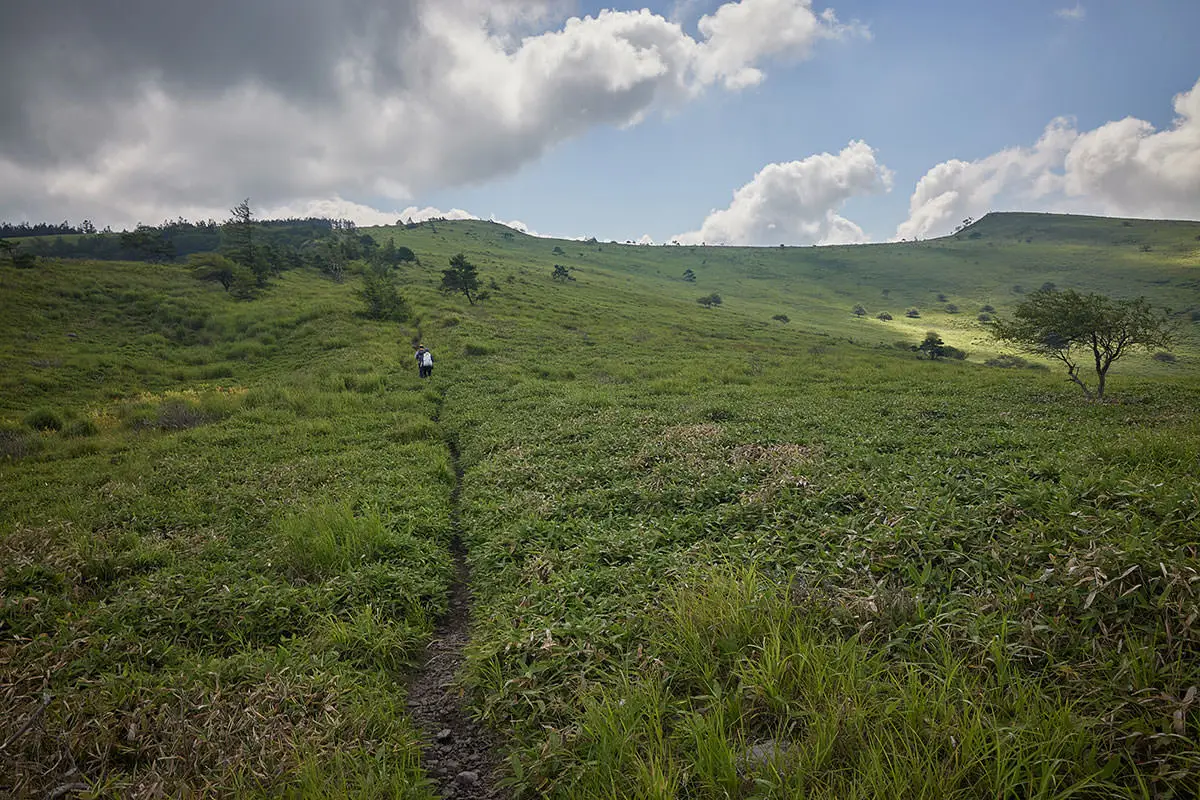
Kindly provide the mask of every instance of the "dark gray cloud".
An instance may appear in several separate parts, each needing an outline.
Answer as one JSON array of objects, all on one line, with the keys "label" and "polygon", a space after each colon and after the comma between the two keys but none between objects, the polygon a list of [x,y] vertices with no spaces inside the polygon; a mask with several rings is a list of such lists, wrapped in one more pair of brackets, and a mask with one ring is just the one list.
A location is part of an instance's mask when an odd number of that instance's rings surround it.
[{"label": "dark gray cloud", "polygon": [[492,179],[539,157],[547,148],[596,126],[635,124],[654,110],[686,102],[714,85],[734,91],[763,79],[757,63],[769,55],[805,56],[815,41],[847,32],[831,15],[814,13],[810,0],[731,0],[701,22],[699,39],[650,11],[604,11],[592,17],[566,19],[576,0],[135,0],[8,0],[0,25],[0,219],[84,217],[116,224],[219,213],[245,195],[266,209],[334,198],[388,197],[404,205],[421,190]]},{"label": "dark gray cloud", "polygon": [[[339,0],[207,0],[203,2],[172,2],[168,0],[19,0],[4,10],[0,36],[0,147],[26,158],[45,159],[76,156],[112,128],[126,101],[149,82],[176,96],[205,98],[245,83],[257,83],[314,109],[338,101],[337,67],[349,60],[383,92],[401,87],[405,77],[403,57],[417,31],[416,0]],[[77,138],[48,130],[66,104],[95,114],[92,125],[79,124]]]}]

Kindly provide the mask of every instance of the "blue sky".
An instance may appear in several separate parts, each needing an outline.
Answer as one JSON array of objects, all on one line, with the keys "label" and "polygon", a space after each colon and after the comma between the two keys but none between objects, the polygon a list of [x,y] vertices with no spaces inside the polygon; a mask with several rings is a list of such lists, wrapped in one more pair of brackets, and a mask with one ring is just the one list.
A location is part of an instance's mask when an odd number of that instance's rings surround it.
[{"label": "blue sky", "polygon": [[965,217],[1002,208],[1196,219],[1200,211],[1200,0],[1003,0],[999,2],[859,0],[699,0],[607,5],[588,0],[304,0],[155,0],[124,16],[90,0],[12,0],[0,39],[0,220],[83,220],[120,227],[178,217],[221,219],[247,196],[261,216],[336,216],[372,224],[451,213],[517,222],[546,235],[742,244],[830,244],[943,235]]},{"label": "blue sky", "polygon": [[[733,192],[767,163],[794,160],[823,151],[836,152],[852,139],[866,140],[895,174],[892,192],[849,200],[844,211],[875,240],[888,239],[906,216],[913,187],[929,168],[949,158],[975,160],[1008,147],[1033,145],[1051,118],[1071,115],[1082,131],[1131,115],[1165,129],[1172,121],[1171,97],[1191,88],[1200,77],[1200,3],[1189,0],[1116,0],[1082,3],[1083,18],[1061,17],[1054,12],[1076,4],[1025,0],[985,3],[927,1],[845,0],[832,5],[841,20],[857,19],[868,25],[872,38],[821,42],[810,60],[768,62],[764,84],[738,92],[709,91],[702,99],[627,129],[601,127],[564,144],[510,176],[469,187],[456,187],[428,194],[422,201],[441,208],[460,207],[481,215],[522,220],[540,231],[626,240],[648,233],[658,242],[695,227],[711,209],[728,205]],[[670,16],[673,3],[650,3],[651,10]],[[713,1],[692,6],[708,13],[720,3]],[[603,6],[588,3],[585,14]],[[693,31],[697,13],[686,20]]]}]

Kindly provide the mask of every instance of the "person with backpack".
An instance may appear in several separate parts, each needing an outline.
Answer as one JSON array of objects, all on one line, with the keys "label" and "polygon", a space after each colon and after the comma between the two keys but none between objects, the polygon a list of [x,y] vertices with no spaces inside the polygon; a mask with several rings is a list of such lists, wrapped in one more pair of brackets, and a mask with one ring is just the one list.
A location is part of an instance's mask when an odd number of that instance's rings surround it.
[{"label": "person with backpack", "polygon": [[431,352],[422,346],[419,356],[419,374],[421,378],[427,378],[431,376],[433,367],[433,358]]},{"label": "person with backpack", "polygon": [[415,357],[418,368],[419,377],[424,377],[423,356],[426,351],[424,345],[419,345],[415,352]]}]

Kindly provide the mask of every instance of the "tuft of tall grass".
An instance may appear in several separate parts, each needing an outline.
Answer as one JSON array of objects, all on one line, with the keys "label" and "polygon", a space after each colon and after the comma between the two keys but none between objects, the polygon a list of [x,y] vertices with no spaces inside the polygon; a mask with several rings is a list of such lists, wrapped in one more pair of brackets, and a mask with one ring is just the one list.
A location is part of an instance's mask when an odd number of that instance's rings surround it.
[{"label": "tuft of tall grass", "polygon": [[396,675],[413,665],[413,659],[426,639],[429,623],[419,610],[410,613],[409,619],[388,618],[368,601],[345,617],[329,616],[317,625],[311,640],[311,646],[319,652],[327,651],[332,652],[366,670],[377,670]]},{"label": "tuft of tall grass", "polygon": [[0,459],[19,459],[27,457],[39,452],[43,443],[37,433],[29,430],[5,426],[0,428]]},{"label": "tuft of tall grass", "polygon": [[828,632],[788,589],[747,569],[711,572],[671,592],[649,635],[640,665],[631,664],[593,690],[582,704],[576,736],[555,749],[542,776],[547,795],[569,797],[804,797],[823,798],[1126,797],[1141,779],[1133,755],[1114,751],[1100,724],[1043,679],[1004,667],[1006,650],[994,648],[992,662],[970,660],[948,648],[935,648],[920,658],[896,658],[857,639]]},{"label": "tuft of tall grass", "polygon": [[377,512],[369,511],[361,516],[356,516],[348,504],[337,503],[319,505],[280,521],[277,526],[281,566],[294,577],[312,580],[325,578],[378,559],[391,551],[395,544],[395,538]]}]

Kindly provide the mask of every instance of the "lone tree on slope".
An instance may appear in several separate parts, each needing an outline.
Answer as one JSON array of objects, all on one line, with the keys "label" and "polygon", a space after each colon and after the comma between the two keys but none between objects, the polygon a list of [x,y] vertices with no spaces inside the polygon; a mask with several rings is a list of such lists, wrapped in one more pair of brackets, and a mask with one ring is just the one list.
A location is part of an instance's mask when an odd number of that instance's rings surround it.
[{"label": "lone tree on slope", "polygon": [[259,286],[266,286],[270,266],[260,256],[254,235],[254,216],[247,198],[230,210],[231,218],[222,225],[222,237],[225,243],[224,250],[228,258],[251,270],[254,274]]},{"label": "lone tree on slope", "polygon": [[723,301],[720,295],[715,292],[711,294],[697,299],[697,302],[707,308],[712,308],[721,305]]},{"label": "lone tree on slope", "polygon": [[440,290],[447,294],[462,293],[468,300],[469,304],[474,305],[473,293],[478,293],[479,283],[476,267],[467,260],[463,253],[458,253],[450,259],[450,269],[443,270]]},{"label": "lone tree on slope", "polygon": [[248,268],[215,252],[193,253],[188,258],[188,265],[192,270],[195,277],[200,280],[218,282],[231,295],[240,299],[249,299],[254,295],[257,285],[255,276]]},{"label": "lone tree on slope", "polygon": [[947,355],[947,350],[945,345],[939,334],[934,331],[929,331],[920,345],[914,345],[911,349],[920,355],[924,354],[931,360],[936,360]]},{"label": "lone tree on slope", "polygon": [[[1067,367],[1069,379],[1078,385],[1089,399],[1103,399],[1108,371],[1114,362],[1134,348],[1153,349],[1169,349],[1174,340],[1174,331],[1165,314],[1155,313],[1144,296],[1134,300],[1115,300],[1099,294],[1079,294],[1072,290],[1058,291],[1051,288],[1043,288],[1032,293],[1015,308],[1012,318],[997,318],[992,329],[993,336],[1026,352],[1056,358]],[[1082,362],[1091,355],[1097,379],[1094,393],[1081,376]]]}]

